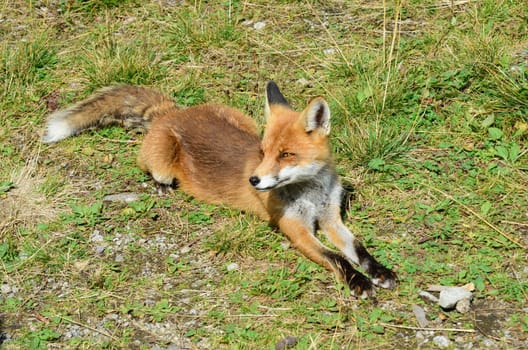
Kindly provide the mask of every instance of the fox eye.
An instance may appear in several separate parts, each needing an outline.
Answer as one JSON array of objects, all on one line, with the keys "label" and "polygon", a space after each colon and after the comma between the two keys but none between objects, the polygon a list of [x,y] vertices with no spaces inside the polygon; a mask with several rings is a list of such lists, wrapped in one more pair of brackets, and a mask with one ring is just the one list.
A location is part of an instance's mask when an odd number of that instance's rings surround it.
[{"label": "fox eye", "polygon": [[294,154],[289,152],[280,152],[280,156],[278,156],[282,159],[287,158],[294,156]]}]

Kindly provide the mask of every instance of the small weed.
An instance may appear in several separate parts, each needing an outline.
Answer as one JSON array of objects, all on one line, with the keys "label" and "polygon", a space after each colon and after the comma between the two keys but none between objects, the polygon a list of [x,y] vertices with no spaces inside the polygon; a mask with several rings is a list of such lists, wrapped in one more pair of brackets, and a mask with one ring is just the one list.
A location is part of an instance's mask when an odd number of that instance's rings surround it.
[{"label": "small weed", "polygon": [[181,90],[175,94],[175,100],[181,105],[186,106],[190,106],[198,104],[205,101],[205,90],[201,87],[196,88],[185,88]]},{"label": "small weed", "polygon": [[64,215],[64,220],[68,221],[76,225],[84,225],[92,227],[101,222],[105,219],[102,212],[103,207],[103,203],[100,201],[94,203],[90,205],[80,205],[73,203],[69,203],[73,213]]},{"label": "small weed", "polygon": [[25,344],[29,350],[39,350],[48,348],[48,342],[56,340],[61,337],[61,334],[53,330],[49,329],[44,329],[37,332],[33,332],[28,335]]},{"label": "small weed", "polygon": [[137,218],[146,216],[152,219],[156,219],[158,215],[156,212],[151,211],[156,205],[156,201],[145,195],[141,200],[128,203],[128,207],[121,211],[123,221],[127,221],[134,218]]},{"label": "small weed", "polygon": [[11,189],[15,188],[15,184],[11,181],[1,181],[0,184],[0,195],[5,194],[11,190]]},{"label": "small weed", "polygon": [[304,292],[304,280],[300,279],[296,276],[290,276],[290,273],[285,269],[268,269],[262,279],[254,283],[252,287],[252,292],[258,294],[263,293],[271,297],[276,300],[294,300]]}]

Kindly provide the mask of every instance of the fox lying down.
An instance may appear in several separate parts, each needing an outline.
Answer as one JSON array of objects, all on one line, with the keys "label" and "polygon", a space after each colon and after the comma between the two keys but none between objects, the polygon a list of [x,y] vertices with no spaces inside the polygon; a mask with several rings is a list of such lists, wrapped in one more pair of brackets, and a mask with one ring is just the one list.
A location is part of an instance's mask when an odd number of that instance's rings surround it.
[{"label": "fox lying down", "polygon": [[[141,147],[138,158],[139,166],[161,184],[172,184],[175,180],[182,190],[198,199],[215,204],[226,204],[242,210],[250,211],[279,228],[299,251],[313,261],[336,273],[338,277],[348,284],[353,294],[362,298],[375,296],[374,285],[385,288],[394,288],[397,283],[396,274],[376,261],[343,223],[339,214],[343,190],[333,164],[329,142],[330,124],[330,111],[327,102],[321,97],[313,98],[301,113],[293,110],[274,82],[269,82],[266,87],[266,127],[261,140],[255,121],[238,110],[218,104],[205,104],[179,110],[171,99],[156,91],[145,87],[123,85],[105,88],[93,96],[66,109],[51,113],[42,142],[53,143],[90,128],[117,124],[129,128],[140,128],[148,130]],[[319,228],[342,253],[331,250],[320,242],[315,235]],[[359,265],[371,279],[358,272],[351,264]]]}]

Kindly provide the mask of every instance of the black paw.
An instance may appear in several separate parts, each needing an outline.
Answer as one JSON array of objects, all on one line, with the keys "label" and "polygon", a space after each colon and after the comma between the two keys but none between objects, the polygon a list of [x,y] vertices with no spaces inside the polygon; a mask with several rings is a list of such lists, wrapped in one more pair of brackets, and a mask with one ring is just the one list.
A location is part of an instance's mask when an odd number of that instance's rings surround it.
[{"label": "black paw", "polygon": [[330,263],[335,266],[335,271],[338,273],[339,277],[347,283],[353,295],[359,298],[374,298],[376,294],[374,287],[370,279],[363,275],[352,266],[348,260],[339,254],[329,250],[324,252],[324,253]]},{"label": "black paw", "polygon": [[396,287],[398,283],[397,275],[392,271],[384,266],[378,263],[376,263],[369,269],[368,273],[372,279],[372,283],[377,286],[383,288],[392,289]]},{"label": "black paw", "polygon": [[178,188],[178,180],[174,179],[171,184],[166,184],[155,181],[154,182],[155,187],[158,194],[159,196],[164,195],[169,193]]},{"label": "black paw", "polygon": [[376,294],[373,283],[372,284],[371,280],[357,271],[347,277],[347,282],[353,295],[356,297],[364,299],[369,298],[375,298]]}]

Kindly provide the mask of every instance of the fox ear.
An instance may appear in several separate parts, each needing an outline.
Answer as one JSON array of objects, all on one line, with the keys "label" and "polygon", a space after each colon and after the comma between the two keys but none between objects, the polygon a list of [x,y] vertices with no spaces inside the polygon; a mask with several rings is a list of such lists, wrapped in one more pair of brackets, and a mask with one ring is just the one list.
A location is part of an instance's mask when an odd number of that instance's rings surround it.
[{"label": "fox ear", "polygon": [[328,135],[330,132],[330,110],[328,105],[326,101],[321,97],[316,97],[310,101],[308,105],[301,114],[301,117],[304,122],[306,132],[311,132],[315,130],[319,131],[324,135]]},{"label": "fox ear", "polygon": [[266,96],[265,115],[267,120],[270,113],[270,105],[281,105],[285,106],[289,108],[290,107],[288,102],[282,94],[279,89],[276,83],[272,81],[269,81],[266,86]]}]

